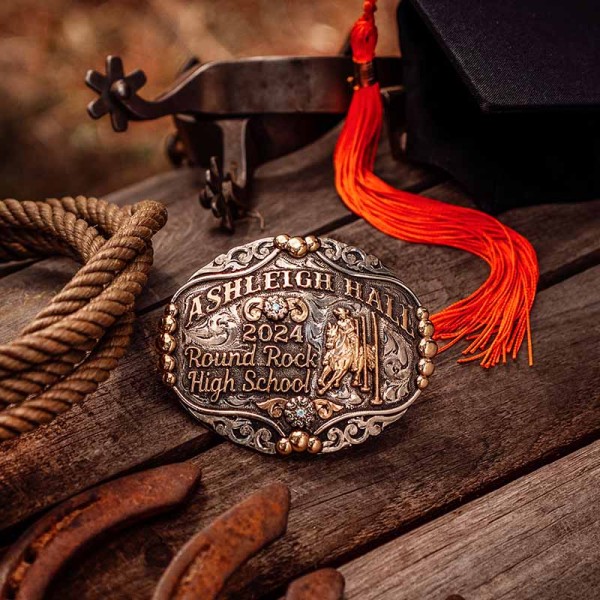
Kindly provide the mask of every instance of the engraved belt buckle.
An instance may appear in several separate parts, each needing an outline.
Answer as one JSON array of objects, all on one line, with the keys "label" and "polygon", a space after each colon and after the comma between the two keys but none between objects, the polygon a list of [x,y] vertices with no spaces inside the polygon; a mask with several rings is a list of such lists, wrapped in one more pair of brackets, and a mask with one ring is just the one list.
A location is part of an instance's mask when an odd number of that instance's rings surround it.
[{"label": "engraved belt buckle", "polygon": [[173,297],[162,320],[159,348],[162,354],[160,364],[164,382],[173,388],[183,406],[198,420],[234,442],[268,454],[288,455],[294,452],[329,453],[364,442],[401,417],[427,385],[435,367],[431,360],[437,351],[428,311],[421,306],[415,294],[376,258],[355,247],[331,239],[282,235],[234,248],[197,271]]}]

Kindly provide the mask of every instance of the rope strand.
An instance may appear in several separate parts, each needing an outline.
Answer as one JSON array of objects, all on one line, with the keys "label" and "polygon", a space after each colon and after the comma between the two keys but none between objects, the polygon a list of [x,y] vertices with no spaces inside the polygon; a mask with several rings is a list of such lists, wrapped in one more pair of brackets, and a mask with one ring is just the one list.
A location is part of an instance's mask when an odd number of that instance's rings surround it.
[{"label": "rope strand", "polygon": [[93,198],[76,197],[39,202],[8,200],[0,201],[0,262],[54,255],[66,255],[84,264],[73,278],[12,342],[0,345],[0,441],[10,439],[50,421],[92,392],[107,378],[127,349],[133,330],[135,300],[144,286],[153,260],[151,238],[166,223],[166,209],[158,203],[147,201],[124,208]]}]

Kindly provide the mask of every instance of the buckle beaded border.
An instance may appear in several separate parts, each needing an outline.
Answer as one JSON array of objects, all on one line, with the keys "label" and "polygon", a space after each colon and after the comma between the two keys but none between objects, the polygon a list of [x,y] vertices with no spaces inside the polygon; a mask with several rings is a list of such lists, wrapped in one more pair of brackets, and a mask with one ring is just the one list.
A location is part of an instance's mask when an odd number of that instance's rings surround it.
[{"label": "buckle beaded border", "polygon": [[163,316],[158,344],[163,381],[174,389],[183,407],[198,420],[234,442],[268,454],[290,455],[294,452],[329,453],[361,443],[401,417],[427,385],[435,369],[432,360],[438,349],[428,311],[421,306],[415,294],[376,258],[359,249],[331,239],[282,235],[231,249],[195,273],[174,296]]}]

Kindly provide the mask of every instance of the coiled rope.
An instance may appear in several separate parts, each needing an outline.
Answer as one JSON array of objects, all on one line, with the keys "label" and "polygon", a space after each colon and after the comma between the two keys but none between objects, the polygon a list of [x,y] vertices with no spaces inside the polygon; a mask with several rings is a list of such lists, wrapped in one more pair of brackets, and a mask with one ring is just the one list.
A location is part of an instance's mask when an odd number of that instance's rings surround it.
[{"label": "coiled rope", "polygon": [[0,262],[60,255],[71,257],[83,264],[73,278],[13,341],[0,345],[0,441],[10,439],[50,421],[92,392],[107,378],[127,349],[133,330],[135,300],[143,288],[153,261],[151,237],[166,224],[167,211],[160,203],[145,201],[130,207],[119,207],[102,200],[81,197],[53,199],[42,202],[8,200],[0,201]]}]

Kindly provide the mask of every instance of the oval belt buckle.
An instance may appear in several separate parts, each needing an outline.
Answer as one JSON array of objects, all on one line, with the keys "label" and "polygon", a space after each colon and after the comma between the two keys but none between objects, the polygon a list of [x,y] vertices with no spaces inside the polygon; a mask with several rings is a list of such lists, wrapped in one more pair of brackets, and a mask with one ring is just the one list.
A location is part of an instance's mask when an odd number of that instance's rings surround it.
[{"label": "oval belt buckle", "polygon": [[421,306],[415,294],[373,256],[330,238],[280,236],[259,240],[233,249],[196,272],[166,306],[159,343],[163,381],[173,387],[184,407],[198,420],[234,442],[265,453],[287,455],[293,452],[328,453],[359,444],[400,418],[426,386],[435,368],[431,360],[438,350],[427,310]]}]

